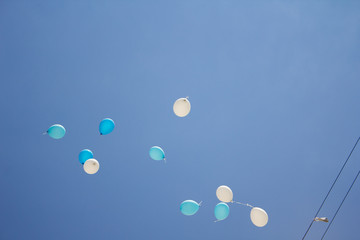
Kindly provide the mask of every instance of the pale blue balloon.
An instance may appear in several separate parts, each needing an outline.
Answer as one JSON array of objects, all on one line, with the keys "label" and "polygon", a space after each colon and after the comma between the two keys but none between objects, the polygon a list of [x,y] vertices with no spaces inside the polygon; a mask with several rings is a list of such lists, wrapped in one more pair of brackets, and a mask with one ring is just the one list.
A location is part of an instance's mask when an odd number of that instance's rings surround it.
[{"label": "pale blue balloon", "polygon": [[223,220],[227,218],[229,214],[230,208],[229,210],[229,206],[226,203],[222,202],[220,203],[218,203],[215,207],[215,211],[214,209],[215,216],[217,220]]},{"label": "pale blue balloon", "polygon": [[53,125],[47,130],[47,134],[51,137],[55,139],[59,139],[63,138],[66,132],[65,128],[61,125],[59,124],[55,124]]},{"label": "pale blue balloon", "polygon": [[84,164],[86,160],[91,159],[93,158],[93,154],[91,150],[87,149],[82,150],[79,154],[79,160],[81,164]]},{"label": "pale blue balloon", "polygon": [[163,150],[159,147],[157,146],[155,146],[151,148],[149,152],[150,157],[154,160],[164,160],[165,156],[165,154]]},{"label": "pale blue balloon", "polygon": [[105,135],[111,133],[113,130],[115,126],[115,124],[113,120],[109,118],[106,118],[104,119],[100,122],[99,129],[101,135]]},{"label": "pale blue balloon", "polygon": [[180,206],[180,211],[185,215],[190,216],[195,214],[199,209],[200,205],[196,202],[192,200],[186,200],[182,202]]}]

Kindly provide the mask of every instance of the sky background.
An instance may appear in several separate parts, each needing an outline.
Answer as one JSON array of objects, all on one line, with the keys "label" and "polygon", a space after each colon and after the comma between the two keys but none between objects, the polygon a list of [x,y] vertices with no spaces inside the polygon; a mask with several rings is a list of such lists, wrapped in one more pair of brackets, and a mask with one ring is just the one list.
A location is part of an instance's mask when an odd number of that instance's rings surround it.
[{"label": "sky background", "polygon": [[[2,131],[0,137],[0,239],[245,239],[249,240],[272,239],[301,239],[341,167],[360,133],[360,1],[230,1],[226,0],[144,1],[92,1],[88,0],[48,1],[0,0],[0,102]],[[354,186],[325,239],[359,239],[359,223],[360,181]],[[218,202],[215,192],[219,185],[228,185],[233,191],[235,200],[263,208],[269,215],[268,225],[263,228],[255,227],[250,220],[250,208],[230,203],[230,215],[226,220],[214,223],[214,207]],[[357,148],[320,214],[331,218],[360,167],[360,149]],[[88,147],[100,163],[100,171],[94,175],[87,175],[78,160],[78,153]],[[176,117],[171,108],[176,99],[188,96],[192,106],[190,114],[184,118]],[[197,214],[190,217],[182,215],[179,209],[180,203],[188,199],[204,202]],[[54,123],[62,124],[68,131],[63,139],[55,140],[43,134]],[[162,146],[166,154],[167,164],[151,160],[147,152],[154,145]],[[98,130],[99,121],[111,117],[117,125],[110,135],[100,136]],[[319,239],[328,224],[315,222],[307,239]]]}]

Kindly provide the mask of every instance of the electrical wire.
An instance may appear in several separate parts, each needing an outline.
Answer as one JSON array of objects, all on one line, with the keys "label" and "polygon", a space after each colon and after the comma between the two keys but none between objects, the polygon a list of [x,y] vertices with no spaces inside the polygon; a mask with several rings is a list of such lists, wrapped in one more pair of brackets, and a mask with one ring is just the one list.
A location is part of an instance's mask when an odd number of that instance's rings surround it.
[{"label": "electrical wire", "polygon": [[356,176],[347,192],[341,203],[333,217],[322,237],[321,240],[323,239],[331,225],[335,218],[337,214],[344,202],[353,186],[358,177],[360,173],[360,169]]},{"label": "electrical wire", "polygon": [[302,240],[304,240],[307,234],[312,226],[313,223],[315,218],[318,214],[323,206],[328,197],[334,186],[342,172],[344,168],[351,156],[358,143],[360,139],[360,137],[359,137],[356,142],[351,151],[342,167],[334,181],[331,187],[323,201],[315,215],[311,222],[311,223],[308,228],[303,237]]}]

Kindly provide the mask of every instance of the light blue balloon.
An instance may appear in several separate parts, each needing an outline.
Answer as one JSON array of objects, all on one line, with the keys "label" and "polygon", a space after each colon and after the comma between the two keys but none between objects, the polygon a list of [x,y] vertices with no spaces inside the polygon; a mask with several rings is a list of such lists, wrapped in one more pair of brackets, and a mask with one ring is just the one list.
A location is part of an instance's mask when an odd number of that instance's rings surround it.
[{"label": "light blue balloon", "polygon": [[165,156],[165,154],[163,150],[159,147],[157,146],[155,146],[151,148],[149,152],[150,157],[154,160],[164,160]]},{"label": "light blue balloon", "polygon": [[84,164],[86,160],[91,159],[93,158],[93,154],[91,150],[87,149],[82,150],[79,154],[79,160],[81,164]]},{"label": "light blue balloon", "polygon": [[99,129],[101,135],[105,135],[111,133],[113,130],[115,126],[115,124],[113,120],[109,118],[106,118],[104,119],[100,122]]},{"label": "light blue balloon", "polygon": [[200,205],[196,202],[192,200],[186,200],[182,202],[180,206],[180,211],[185,215],[190,216],[195,214],[199,209]]},{"label": "light blue balloon", "polygon": [[66,132],[65,128],[61,125],[59,124],[55,124],[53,125],[47,130],[47,134],[51,137],[55,139],[59,139],[63,138]]},{"label": "light blue balloon", "polygon": [[230,208],[229,210],[229,206],[226,203],[222,202],[220,203],[218,203],[215,207],[215,211],[214,209],[215,216],[217,220],[223,220],[227,218],[229,214]]}]

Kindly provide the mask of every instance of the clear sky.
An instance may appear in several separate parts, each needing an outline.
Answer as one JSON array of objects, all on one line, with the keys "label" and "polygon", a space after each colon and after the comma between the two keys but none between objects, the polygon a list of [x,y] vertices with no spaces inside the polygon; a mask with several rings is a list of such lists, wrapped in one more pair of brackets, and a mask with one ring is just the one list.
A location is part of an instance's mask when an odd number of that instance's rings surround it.
[{"label": "clear sky", "polygon": [[[145,1],[76,0],[60,1],[20,1],[0,0],[0,98],[2,130],[0,140],[0,239],[243,239],[251,240],[270,239],[301,239],[307,227],[360,133],[360,1],[229,1],[225,0]],[[359,239],[360,182],[357,181],[325,239]],[[230,204],[230,215],[226,220],[214,223],[214,207],[218,202],[215,192],[218,185],[228,185],[234,191],[234,200],[251,204],[265,209],[269,215],[269,224],[263,228],[257,228],[250,222],[250,208]],[[360,167],[360,149],[357,149],[319,216],[331,217]],[[87,176],[78,160],[78,153],[85,148],[90,148],[101,165],[98,174]],[[191,100],[192,112],[185,118],[176,117],[171,110],[176,98],[187,97]],[[181,202],[188,199],[204,202],[198,213],[190,217],[182,215],[178,208]],[[43,134],[55,122],[64,125],[68,132],[63,139],[55,140]],[[100,137],[97,124],[105,117],[113,118],[117,126],[111,134]],[[167,156],[167,163],[152,161],[147,152],[154,145],[162,146]],[[326,223],[315,223],[307,239],[319,239],[326,227]]]}]

